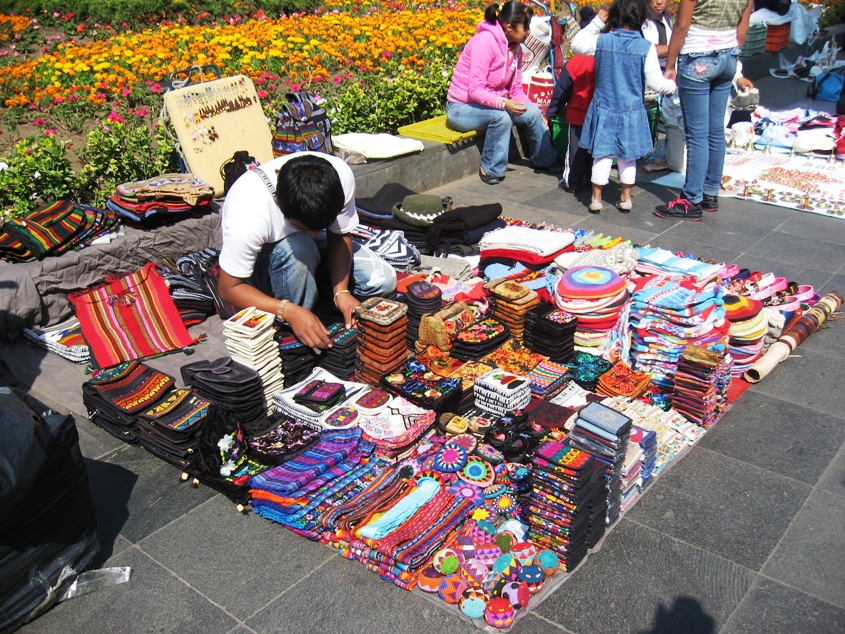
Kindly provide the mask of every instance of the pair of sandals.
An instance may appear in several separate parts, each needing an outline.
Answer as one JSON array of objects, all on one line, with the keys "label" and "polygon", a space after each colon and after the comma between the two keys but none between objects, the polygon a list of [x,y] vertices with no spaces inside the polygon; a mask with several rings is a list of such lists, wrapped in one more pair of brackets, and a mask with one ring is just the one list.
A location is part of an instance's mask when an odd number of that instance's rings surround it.
[{"label": "pair of sandals", "polygon": [[[616,207],[620,212],[626,214],[631,212],[633,206],[632,199],[630,198],[624,201],[621,200],[617,202]],[[588,207],[589,213],[598,214],[604,207],[603,201],[592,200]]]}]

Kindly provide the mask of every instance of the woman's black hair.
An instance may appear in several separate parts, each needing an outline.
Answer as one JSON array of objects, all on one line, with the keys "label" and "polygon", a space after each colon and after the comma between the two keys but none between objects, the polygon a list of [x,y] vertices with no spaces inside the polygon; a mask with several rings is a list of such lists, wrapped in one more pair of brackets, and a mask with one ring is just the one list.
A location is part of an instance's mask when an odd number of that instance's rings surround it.
[{"label": "woman's black hair", "polygon": [[637,31],[641,30],[643,25],[648,17],[648,5],[646,0],[615,0],[609,10],[609,14],[608,23],[611,28],[626,28]]},{"label": "woman's black hair", "polygon": [[509,25],[515,29],[521,24],[526,29],[530,29],[530,22],[533,15],[533,9],[516,0],[510,0],[501,6],[494,4],[488,6],[485,11],[484,16],[485,21],[491,24],[499,23],[503,27]]}]

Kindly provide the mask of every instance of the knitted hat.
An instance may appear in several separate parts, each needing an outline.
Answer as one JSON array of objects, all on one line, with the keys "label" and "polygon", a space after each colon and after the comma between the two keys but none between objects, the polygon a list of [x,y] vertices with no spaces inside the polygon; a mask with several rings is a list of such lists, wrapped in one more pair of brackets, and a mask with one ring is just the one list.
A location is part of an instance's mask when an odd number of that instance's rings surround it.
[{"label": "knitted hat", "polygon": [[451,203],[444,202],[439,196],[428,194],[413,194],[405,197],[402,203],[397,203],[393,208],[393,213],[395,218],[409,225],[425,228],[429,227],[435,218],[451,210]]}]

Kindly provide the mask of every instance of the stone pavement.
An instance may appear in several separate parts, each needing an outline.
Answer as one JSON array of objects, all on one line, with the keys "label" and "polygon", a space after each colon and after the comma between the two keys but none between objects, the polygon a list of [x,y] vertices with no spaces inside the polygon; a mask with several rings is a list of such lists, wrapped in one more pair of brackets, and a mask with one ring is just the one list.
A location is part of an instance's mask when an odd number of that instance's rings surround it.
[{"label": "stone pavement", "polygon": [[[842,377],[845,324],[835,323],[810,338],[765,380],[748,390],[691,453],[658,480],[563,587],[536,608],[512,630],[520,634],[585,633],[845,632],[845,413]],[[132,581],[63,603],[22,630],[27,633],[67,632],[338,633],[471,633],[475,628],[434,605],[380,580],[375,574],[256,515],[239,515],[223,496],[179,482],[178,471],[139,448],[123,445],[79,415],[78,396],[63,407],[75,411],[97,509],[102,547],[99,566],[132,566]],[[507,215],[601,232],[777,274],[824,291],[845,291],[845,221],[733,199],[721,199],[719,211],[696,224],[662,220],[651,215],[653,205],[675,194],[645,181],[634,192],[634,212],[625,216],[609,206],[597,217],[587,213],[588,196],[576,198],[557,189],[556,178],[516,166],[504,183],[491,188],[474,176],[433,191],[454,198],[455,206],[500,201]],[[56,401],[52,390],[80,389],[51,372],[52,363],[9,363],[15,377],[43,399]],[[796,80],[759,81],[764,102],[778,109],[799,101],[805,86]],[[618,184],[606,188],[606,200],[617,200]]]}]

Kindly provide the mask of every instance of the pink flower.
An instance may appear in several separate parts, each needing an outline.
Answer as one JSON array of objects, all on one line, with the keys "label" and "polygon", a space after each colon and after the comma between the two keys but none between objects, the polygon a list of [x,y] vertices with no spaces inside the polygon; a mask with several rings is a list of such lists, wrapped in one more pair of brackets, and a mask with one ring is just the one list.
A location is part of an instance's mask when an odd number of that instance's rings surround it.
[{"label": "pink flower", "polygon": [[339,76],[341,75],[336,75],[333,79],[334,83],[339,84],[343,82],[343,77]]},{"label": "pink flower", "polygon": [[257,90],[256,94],[260,99],[264,99],[265,98],[269,95],[268,91],[261,89],[262,90]]},{"label": "pink flower", "polygon": [[98,99],[106,99],[106,94],[102,93],[103,92],[99,92],[95,94],[95,97]]},{"label": "pink flower", "polygon": [[127,97],[131,94],[131,90],[127,88],[124,88],[121,92],[121,96],[125,98],[126,97]]},{"label": "pink flower", "polygon": [[301,91],[301,87],[299,84],[291,83],[290,86],[291,91],[295,92],[299,92]]},{"label": "pink flower", "polygon": [[124,123],[124,118],[119,115],[116,110],[113,109],[110,113],[106,118],[109,121],[113,123]]},{"label": "pink flower", "polygon": [[313,82],[318,83],[320,83],[324,81],[324,78],[321,76],[317,76],[313,78]]},{"label": "pink flower", "polygon": [[52,128],[49,128],[44,131],[44,135],[47,137],[51,137],[56,135],[57,134],[57,130]]},{"label": "pink flower", "polygon": [[137,109],[135,113],[138,117],[143,118],[149,115],[149,111],[146,107],[142,106]]},{"label": "pink flower", "polygon": [[48,120],[45,118],[40,117],[35,119],[32,122],[33,125],[38,126],[44,125],[48,124]]},{"label": "pink flower", "polygon": [[54,96],[54,103],[59,104],[59,103],[63,103],[65,101],[64,97],[60,96],[61,95],[58,95]]},{"label": "pink flower", "polygon": [[387,51],[387,50],[382,52],[381,57],[388,59],[392,57],[393,54],[392,51]]},{"label": "pink flower", "polygon": [[150,88],[152,92],[157,94],[162,92],[162,88],[159,84],[155,83],[156,84],[152,84]]}]

